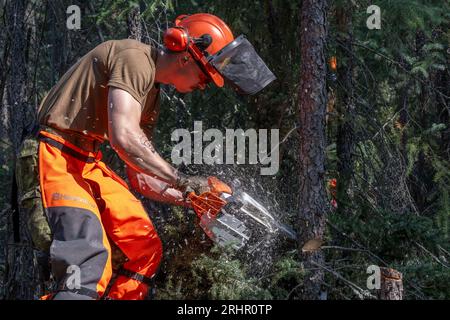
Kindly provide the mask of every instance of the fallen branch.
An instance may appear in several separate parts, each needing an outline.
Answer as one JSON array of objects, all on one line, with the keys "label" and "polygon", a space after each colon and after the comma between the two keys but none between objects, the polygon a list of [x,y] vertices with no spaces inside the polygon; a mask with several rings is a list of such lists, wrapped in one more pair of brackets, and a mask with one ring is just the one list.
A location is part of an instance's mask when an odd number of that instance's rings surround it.
[{"label": "fallen branch", "polygon": [[449,266],[441,261],[440,259],[427,249],[416,241],[414,243],[421,249],[427,253],[437,262],[441,265],[445,267],[446,268],[450,268],[450,266]]}]

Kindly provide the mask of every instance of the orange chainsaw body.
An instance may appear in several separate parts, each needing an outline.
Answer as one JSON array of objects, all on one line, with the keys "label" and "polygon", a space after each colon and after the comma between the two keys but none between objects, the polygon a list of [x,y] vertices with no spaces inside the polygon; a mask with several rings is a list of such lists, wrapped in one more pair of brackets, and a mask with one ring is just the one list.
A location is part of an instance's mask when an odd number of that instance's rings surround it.
[{"label": "orange chainsaw body", "polygon": [[232,191],[230,187],[226,184],[215,177],[208,177],[208,182],[210,187],[210,191],[197,195],[193,192],[188,195],[188,197],[192,204],[194,210],[199,218],[208,213],[211,216],[215,218],[220,211],[227,202],[219,196],[224,193],[231,195]]}]

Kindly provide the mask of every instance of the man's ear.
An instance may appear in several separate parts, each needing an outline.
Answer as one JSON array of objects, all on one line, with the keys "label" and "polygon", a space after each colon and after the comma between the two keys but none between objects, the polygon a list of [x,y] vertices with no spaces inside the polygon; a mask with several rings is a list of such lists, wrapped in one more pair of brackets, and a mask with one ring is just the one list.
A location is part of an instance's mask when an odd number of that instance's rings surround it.
[{"label": "man's ear", "polygon": [[193,61],[192,57],[186,52],[179,52],[181,53],[176,53],[176,63],[178,67],[184,67],[186,66]]},{"label": "man's ear", "polygon": [[156,77],[158,82],[163,83],[168,83],[169,79],[174,75],[172,74],[178,70],[181,66],[180,57],[179,53],[175,53],[165,50],[164,50],[158,58],[156,68]]},{"label": "man's ear", "polygon": [[184,54],[181,58],[181,62],[183,66],[187,65],[190,62],[191,58],[188,54]]}]

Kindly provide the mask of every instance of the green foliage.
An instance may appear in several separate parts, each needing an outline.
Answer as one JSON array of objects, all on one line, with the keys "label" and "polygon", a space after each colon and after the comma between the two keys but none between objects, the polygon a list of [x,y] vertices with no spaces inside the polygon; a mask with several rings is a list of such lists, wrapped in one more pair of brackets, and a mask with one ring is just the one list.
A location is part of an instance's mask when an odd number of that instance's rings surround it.
[{"label": "green foliage", "polygon": [[[446,1],[369,1],[353,1],[352,42],[355,106],[353,128],[355,137],[354,168],[353,177],[347,188],[353,203],[348,205],[348,211],[332,214],[329,219],[342,233],[330,228],[330,239],[335,245],[356,250],[328,251],[327,260],[345,277],[364,287],[364,270],[371,264],[386,264],[402,272],[405,278],[405,293],[407,299],[440,298],[449,298],[448,290],[441,285],[448,280],[443,266],[431,257],[430,253],[436,256],[445,266],[449,258],[448,251],[449,192],[450,172],[448,153],[449,62],[448,58],[450,15],[450,4]],[[370,30],[366,28],[366,9],[369,4],[376,4],[381,8],[382,30]],[[329,177],[336,177],[335,169],[338,160],[334,153],[335,133],[334,117],[330,115],[331,121],[327,165]],[[333,288],[331,297],[355,297],[353,292],[328,275],[327,281]],[[336,23],[330,24],[330,46],[338,34]],[[343,6],[348,10],[349,1],[338,1],[332,7],[332,11],[339,6]],[[345,90],[339,82],[336,91]],[[346,62],[338,56],[338,64]]]},{"label": "green foliage", "polygon": [[184,273],[182,278],[176,275],[169,276],[165,286],[160,292],[159,297],[164,299],[168,298],[199,299],[270,299],[271,295],[267,290],[260,287],[256,279],[249,277],[245,266],[238,260],[232,257],[232,254],[221,249],[217,248],[213,248],[208,254],[202,254],[191,263],[185,275]]},{"label": "green foliage", "polygon": [[[429,258],[423,258],[410,259],[407,260],[405,265],[394,266],[405,275],[404,282],[407,290],[410,290],[410,296],[421,299],[425,298],[439,300],[448,300],[450,296],[450,289],[448,285],[450,281],[450,274],[449,269],[437,263]],[[416,288],[420,289],[419,293],[423,295],[416,296],[418,293]]]},{"label": "green foliage", "polygon": [[[436,247],[436,245],[445,243],[444,235],[440,231],[433,227],[434,223],[430,218],[413,215],[404,216],[385,212],[362,212],[343,220],[338,217],[331,218],[346,232],[352,234],[374,252],[381,255],[386,258],[397,260],[407,259],[411,252],[403,249],[413,247],[417,242],[429,247]],[[379,228],[380,224],[384,228]]]},{"label": "green foliage", "polygon": [[114,22],[121,21],[126,21],[127,16],[131,9],[138,8],[144,8],[141,12],[142,18],[149,18],[162,7],[166,10],[173,10],[173,2],[170,0],[158,0],[154,1],[146,0],[135,1],[117,0],[108,0],[103,3],[99,11],[95,16],[97,24],[108,23],[111,18],[114,18]]},{"label": "green foliage", "polygon": [[302,265],[299,261],[295,253],[291,252],[287,252],[281,259],[277,261],[274,265],[273,277],[269,281],[269,289],[274,299],[289,299],[295,297],[296,291],[301,285],[303,283],[303,279],[305,272]]},{"label": "green foliage", "polygon": [[271,274],[261,277],[250,276],[248,267],[238,258],[234,252],[219,247],[215,247],[207,253],[202,254],[192,262],[186,274],[181,278],[176,275],[170,275],[157,297],[164,299],[170,298],[175,299],[264,299],[287,299],[295,296],[296,291],[300,286],[304,274],[303,267],[296,257],[295,253],[290,252],[284,257],[275,262]]},{"label": "green foliage", "polygon": [[212,285],[207,291],[206,298],[211,299],[266,299],[270,298],[270,294],[265,290],[259,287],[255,280],[249,277],[246,272],[246,268],[238,260],[234,260],[225,253],[215,257],[210,257],[203,255],[197,260],[192,263],[192,280],[200,284],[198,287],[202,288],[201,283],[206,283]]}]

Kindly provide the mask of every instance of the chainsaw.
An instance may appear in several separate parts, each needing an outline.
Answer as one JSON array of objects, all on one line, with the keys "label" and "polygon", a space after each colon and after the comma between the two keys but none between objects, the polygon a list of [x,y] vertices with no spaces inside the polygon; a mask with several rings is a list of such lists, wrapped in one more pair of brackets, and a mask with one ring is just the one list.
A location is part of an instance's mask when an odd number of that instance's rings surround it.
[{"label": "chainsaw", "polygon": [[293,240],[297,239],[295,231],[290,227],[279,222],[271,215],[267,209],[248,194],[240,190],[240,184],[238,180],[233,181],[233,189],[229,186],[215,177],[209,177],[208,182],[210,190],[199,195],[192,192],[187,196],[193,208],[199,219],[199,224],[209,238],[219,245],[233,248],[238,250],[245,246],[255,234],[260,232],[272,234],[279,233],[283,234]]}]

